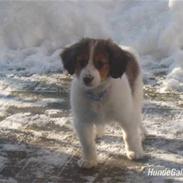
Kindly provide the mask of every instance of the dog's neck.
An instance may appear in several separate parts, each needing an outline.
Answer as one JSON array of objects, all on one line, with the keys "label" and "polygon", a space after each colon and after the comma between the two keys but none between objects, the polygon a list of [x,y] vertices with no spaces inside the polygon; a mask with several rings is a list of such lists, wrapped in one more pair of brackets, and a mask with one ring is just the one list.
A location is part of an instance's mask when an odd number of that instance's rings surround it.
[{"label": "dog's neck", "polygon": [[104,100],[106,96],[110,93],[111,83],[109,81],[105,81],[107,82],[104,82],[99,86],[98,87],[93,89],[89,89],[85,91],[85,94],[88,99],[96,102],[100,102]]}]

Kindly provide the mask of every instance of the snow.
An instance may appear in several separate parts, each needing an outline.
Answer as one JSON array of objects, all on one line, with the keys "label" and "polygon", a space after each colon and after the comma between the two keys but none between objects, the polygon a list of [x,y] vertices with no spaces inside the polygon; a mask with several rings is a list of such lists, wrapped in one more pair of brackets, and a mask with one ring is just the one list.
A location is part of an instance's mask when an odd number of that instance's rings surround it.
[{"label": "snow", "polygon": [[161,67],[162,62],[164,65],[166,76],[161,83],[162,91],[173,90],[183,91],[183,63],[182,59],[183,35],[182,31],[183,15],[183,2],[178,0],[138,1],[115,1],[114,4],[112,0],[104,1],[79,1],[48,1],[40,2],[32,1],[20,2],[16,1],[0,2],[0,21],[1,25],[0,30],[0,71],[7,74],[7,72],[30,74],[35,73],[43,73],[54,72],[62,70],[62,66],[60,60],[59,55],[63,47],[76,41],[83,37],[94,37],[111,38],[120,44],[132,46],[140,53],[142,64],[150,62],[153,63],[146,69],[144,69],[144,73],[150,72],[149,76],[154,74],[151,70],[152,66]]}]

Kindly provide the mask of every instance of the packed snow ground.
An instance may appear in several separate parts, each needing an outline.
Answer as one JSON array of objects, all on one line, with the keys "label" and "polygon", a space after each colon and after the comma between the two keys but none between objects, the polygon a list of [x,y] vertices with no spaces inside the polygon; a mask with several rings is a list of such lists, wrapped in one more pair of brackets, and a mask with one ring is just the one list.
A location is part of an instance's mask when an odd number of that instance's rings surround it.
[{"label": "packed snow ground", "polygon": [[[144,183],[153,182],[183,182],[183,176],[176,177],[172,176],[155,177],[147,175],[149,168],[155,168],[155,170],[163,169],[175,169],[180,171],[183,167],[183,125],[182,121],[183,117],[182,103],[183,96],[179,93],[159,93],[158,89],[158,85],[151,86],[147,84],[144,87],[145,94],[144,115],[143,123],[146,128],[148,135],[144,143],[144,148],[147,156],[141,161],[130,161],[126,159],[124,144],[122,138],[122,132],[118,125],[107,126],[105,136],[97,142],[97,150],[99,162],[98,167],[89,171],[78,168],[77,161],[81,155],[79,143],[72,129],[69,101],[69,87],[71,78],[59,73],[42,74],[37,74],[26,76],[1,77],[1,90],[5,93],[1,95],[0,104],[0,182],[4,183],[17,183],[24,182],[28,183],[51,182],[55,183],[66,182],[124,182],[126,183],[135,181]],[[150,79],[155,81],[157,77]]]},{"label": "packed snow ground", "polygon": [[[183,32],[182,28],[183,18],[183,1],[170,0],[158,1],[114,1],[79,1],[30,2],[0,2],[0,125],[0,182],[12,183],[17,182],[55,182],[132,182],[137,179],[137,182],[183,182],[183,177],[147,177],[148,167],[163,168],[175,168],[179,170],[183,167],[183,83]],[[79,143],[72,130],[69,100],[69,90],[70,78],[62,74],[62,67],[59,55],[64,46],[76,41],[83,37],[96,37],[111,38],[120,44],[132,46],[139,52],[144,75],[144,89],[145,93],[144,116],[143,122],[149,135],[144,143],[144,147],[147,154],[143,161],[135,162],[126,160],[120,129],[116,125],[107,127],[105,136],[98,142],[99,166],[91,171],[83,171],[76,166],[76,162],[80,155],[80,148]]]}]

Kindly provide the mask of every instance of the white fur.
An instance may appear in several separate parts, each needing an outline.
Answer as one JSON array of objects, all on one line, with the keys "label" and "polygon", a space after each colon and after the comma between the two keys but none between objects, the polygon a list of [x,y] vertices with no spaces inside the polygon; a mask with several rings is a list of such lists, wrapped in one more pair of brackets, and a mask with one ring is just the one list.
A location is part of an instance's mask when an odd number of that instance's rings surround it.
[{"label": "white fur", "polygon": [[[80,72],[79,79],[80,83],[85,89],[94,88],[98,86],[99,84],[100,86],[101,80],[100,75],[98,71],[96,69],[93,64],[93,57],[94,49],[97,43],[97,42],[95,43],[90,45],[90,54],[88,63],[86,67],[82,69],[81,74]],[[90,86],[86,86],[83,82],[83,78],[88,76],[92,76],[94,77],[93,81],[92,81]]]},{"label": "white fur", "polygon": [[[96,125],[96,131],[99,136],[101,136],[103,132],[103,126],[107,123],[111,121],[115,121],[119,123],[123,129],[124,135],[124,140],[126,145],[127,157],[132,160],[142,158],[143,156],[142,140],[143,130],[141,123],[141,114],[143,94],[142,87],[142,80],[141,71],[136,79],[133,94],[128,81],[126,74],[123,74],[121,78],[116,79],[110,78],[106,81],[102,83],[98,71],[94,67],[90,61],[87,66],[82,70],[79,77],[75,77],[72,82],[71,91],[71,105],[72,111],[74,118],[74,126],[79,138],[80,142],[82,146],[83,153],[83,157],[78,163],[80,167],[90,168],[97,165],[97,160],[95,142],[96,135],[95,130]],[[91,89],[96,93],[105,87],[108,92],[107,96],[101,101],[94,101],[91,99],[86,97],[85,93],[87,89]],[[83,83],[83,78],[86,74],[90,74],[94,76],[94,80],[93,87],[89,88],[85,87]]]}]

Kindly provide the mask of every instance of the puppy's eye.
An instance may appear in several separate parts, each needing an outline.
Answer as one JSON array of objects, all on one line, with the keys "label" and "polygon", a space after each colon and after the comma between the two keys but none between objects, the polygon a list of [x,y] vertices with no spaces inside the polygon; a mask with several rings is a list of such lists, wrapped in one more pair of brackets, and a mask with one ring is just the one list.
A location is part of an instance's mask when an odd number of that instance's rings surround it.
[{"label": "puppy's eye", "polygon": [[97,69],[101,69],[106,63],[105,63],[101,61],[97,61],[96,63],[95,61],[95,66]]},{"label": "puppy's eye", "polygon": [[87,61],[83,59],[84,60],[78,60],[78,62],[79,66],[83,68],[84,67],[87,65]]}]

